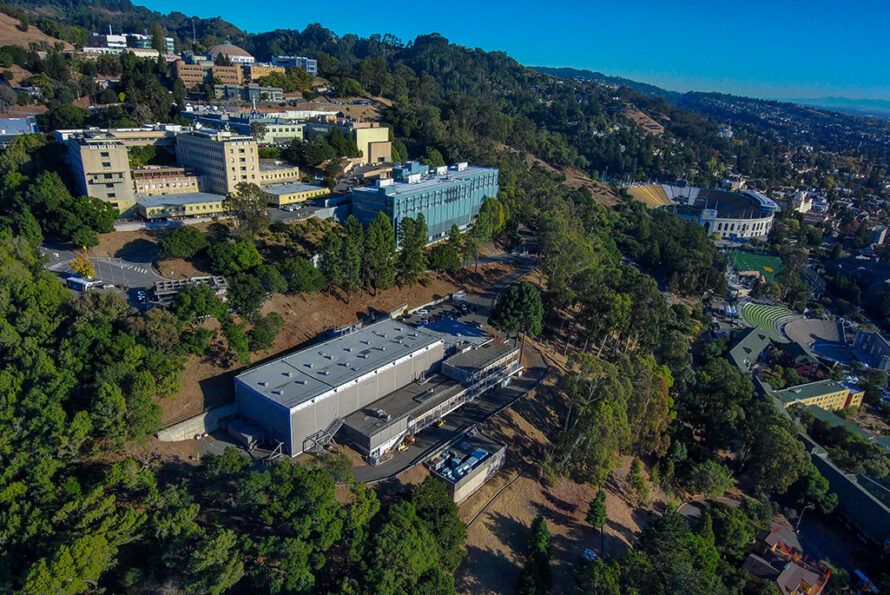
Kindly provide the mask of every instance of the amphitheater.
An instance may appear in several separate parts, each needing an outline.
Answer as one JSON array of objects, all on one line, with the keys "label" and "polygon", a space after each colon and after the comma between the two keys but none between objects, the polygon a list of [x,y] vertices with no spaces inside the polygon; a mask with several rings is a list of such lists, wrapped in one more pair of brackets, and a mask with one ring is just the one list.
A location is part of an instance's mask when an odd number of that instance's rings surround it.
[{"label": "amphitheater", "polygon": [[716,234],[725,239],[746,239],[764,237],[770,232],[775,212],[780,210],[778,204],[759,192],[748,190],[733,192],[682,185],[660,184],[647,184],[627,186],[628,192],[636,199],[653,208],[664,208],[682,217],[693,221],[705,227],[709,234]]},{"label": "amphitheater", "polygon": [[783,343],[796,343],[812,354],[824,359],[849,364],[854,355],[851,347],[847,345],[847,340],[843,324],[839,321],[807,318],[783,307],[758,304],[749,302],[741,305],[740,312],[742,319],[750,326],[764,328],[774,342]]}]

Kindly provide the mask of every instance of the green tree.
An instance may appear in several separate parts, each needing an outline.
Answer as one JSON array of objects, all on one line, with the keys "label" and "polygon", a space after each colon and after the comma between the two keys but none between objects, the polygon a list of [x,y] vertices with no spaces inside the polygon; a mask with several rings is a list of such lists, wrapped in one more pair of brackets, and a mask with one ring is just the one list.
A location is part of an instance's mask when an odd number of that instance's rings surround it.
[{"label": "green tree", "polygon": [[238,547],[238,537],[232,530],[220,529],[198,541],[194,550],[188,558],[184,571],[185,577],[184,586],[190,590],[205,592],[215,595],[226,591],[241,579],[244,574],[244,568]]},{"label": "green tree", "polygon": [[164,31],[159,23],[154,23],[151,29],[152,43],[152,48],[163,54],[167,54],[167,45]]},{"label": "green tree", "polygon": [[160,258],[192,258],[210,245],[205,234],[199,230],[190,226],[185,226],[176,229],[170,234],[160,239],[158,244]]},{"label": "green tree", "polygon": [[600,556],[604,555],[604,526],[608,520],[606,504],[606,494],[604,490],[599,489],[593,501],[591,501],[585,518],[586,522],[596,529],[600,530],[601,538]]},{"label": "green tree", "polygon": [[377,290],[391,289],[395,284],[396,266],[395,268],[396,249],[395,234],[389,218],[381,211],[371,223],[366,231],[364,239],[364,253],[363,268],[367,285]]},{"label": "green tree", "polygon": [[401,219],[399,223],[397,235],[400,250],[397,257],[397,268],[398,276],[404,283],[413,284],[426,269],[427,265],[423,250],[427,240],[427,228],[424,216],[420,212],[416,220],[409,217]]},{"label": "green tree", "polygon": [[310,263],[307,259],[298,256],[296,257],[288,258],[279,265],[279,270],[287,286],[287,293],[314,293],[322,290],[325,285],[325,279],[323,274]]},{"label": "green tree", "polygon": [[248,338],[243,326],[227,320],[222,323],[222,332],[227,342],[228,348],[230,355],[236,357],[242,364],[246,365],[250,363],[249,346]]},{"label": "green tree", "polygon": [[281,316],[275,312],[271,312],[264,317],[258,320],[251,329],[247,332],[248,338],[249,348],[251,352],[266,350],[272,347],[276,337],[284,322]]},{"label": "green tree", "polygon": [[237,275],[230,281],[227,296],[227,304],[237,313],[249,320],[253,320],[258,314],[267,297],[267,293],[259,279],[252,274],[242,273]]},{"label": "green tree", "polygon": [[221,321],[225,319],[227,310],[225,305],[210,286],[202,283],[188,285],[178,292],[173,301],[171,308],[179,320],[185,323],[192,323],[206,316],[212,316]]},{"label": "green tree", "polygon": [[342,275],[341,280],[341,286],[349,295],[361,289],[363,273],[362,269],[364,242],[364,232],[361,224],[354,215],[350,215],[345,222],[345,236],[341,244],[341,255],[340,259]]},{"label": "green tree", "polygon": [[327,281],[329,287],[338,287],[342,285],[344,277],[343,254],[343,241],[333,230],[329,230],[325,235],[322,241],[321,250],[319,256],[319,270]]},{"label": "green tree", "polygon": [[627,480],[634,492],[637,498],[638,504],[647,505],[650,493],[649,485],[647,480],[644,476],[644,472],[642,464],[638,458],[634,458],[628,476]]},{"label": "green tree", "polygon": [[543,311],[540,289],[525,280],[519,283],[511,285],[498,299],[489,319],[490,324],[508,334],[516,336],[522,335],[524,342],[525,336],[536,337],[542,331]]},{"label": "green tree", "polygon": [[210,247],[208,251],[211,261],[211,268],[215,274],[230,276],[249,271],[262,264],[262,257],[254,244],[247,241],[236,241],[219,243]]},{"label": "green tree", "polygon": [[708,459],[700,463],[693,464],[690,468],[688,481],[690,489],[697,494],[702,494],[711,497],[716,497],[720,496],[732,487],[732,478],[731,471],[724,465],[712,459]]},{"label": "green tree", "polygon": [[229,194],[224,204],[226,212],[232,215],[237,222],[238,232],[242,239],[253,239],[259,233],[268,229],[270,221],[270,217],[267,207],[267,201],[261,188],[255,184],[244,182],[240,182],[236,187],[236,191]]}]

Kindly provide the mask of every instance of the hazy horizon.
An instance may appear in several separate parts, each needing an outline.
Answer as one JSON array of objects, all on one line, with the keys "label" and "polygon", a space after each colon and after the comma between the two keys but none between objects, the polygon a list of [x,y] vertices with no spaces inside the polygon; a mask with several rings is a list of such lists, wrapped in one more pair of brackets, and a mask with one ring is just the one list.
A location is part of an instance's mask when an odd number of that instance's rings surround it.
[{"label": "hazy horizon", "polygon": [[492,51],[503,51],[525,65],[579,68],[645,82],[676,91],[714,91],[773,99],[817,99],[825,97],[890,100],[890,74],[882,60],[885,52],[881,45],[890,27],[890,9],[884,3],[853,0],[839,12],[833,2],[793,0],[778,5],[760,0],[731,8],[681,0],[669,6],[652,0],[641,0],[630,9],[612,4],[581,3],[562,0],[548,4],[543,12],[539,3],[495,1],[483,4],[457,1],[442,9],[412,9],[410,4],[390,11],[372,3],[346,0],[333,11],[326,5],[283,5],[244,13],[242,2],[195,0],[186,6],[172,0],[135,1],[163,13],[181,11],[204,18],[220,17],[246,31],[255,33],[282,28],[301,29],[315,21],[339,35],[354,33],[361,36],[391,33],[406,41],[425,33],[438,32],[457,44]]}]

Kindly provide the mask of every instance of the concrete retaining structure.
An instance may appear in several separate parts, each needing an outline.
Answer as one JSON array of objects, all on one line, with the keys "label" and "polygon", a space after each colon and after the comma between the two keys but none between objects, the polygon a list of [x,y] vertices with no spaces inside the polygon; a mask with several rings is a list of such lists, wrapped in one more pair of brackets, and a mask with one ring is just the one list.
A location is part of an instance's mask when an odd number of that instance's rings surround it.
[{"label": "concrete retaining structure", "polygon": [[237,402],[228,404],[213,408],[200,414],[171,425],[158,432],[157,437],[160,441],[180,441],[193,439],[196,435],[213,432],[219,428],[219,423],[223,418],[237,414]]}]

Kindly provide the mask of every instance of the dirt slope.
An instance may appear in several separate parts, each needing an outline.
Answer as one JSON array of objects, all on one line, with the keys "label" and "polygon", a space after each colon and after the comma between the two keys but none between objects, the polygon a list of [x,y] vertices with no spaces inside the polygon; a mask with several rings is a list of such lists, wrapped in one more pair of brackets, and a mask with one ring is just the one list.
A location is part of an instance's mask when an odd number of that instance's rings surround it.
[{"label": "dirt slope", "polygon": [[0,13],[0,45],[16,45],[27,48],[31,42],[46,43],[51,47],[56,43],[62,43],[65,49],[72,49],[73,46],[69,43],[44,34],[33,25],[29,26],[27,31],[22,31],[17,28],[19,20],[8,15]]}]

